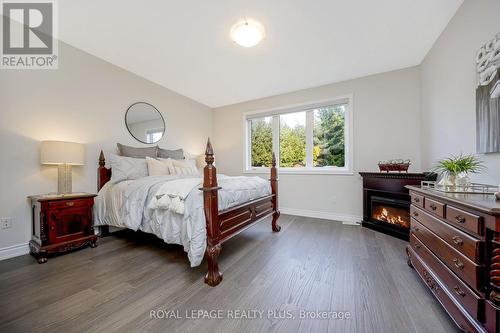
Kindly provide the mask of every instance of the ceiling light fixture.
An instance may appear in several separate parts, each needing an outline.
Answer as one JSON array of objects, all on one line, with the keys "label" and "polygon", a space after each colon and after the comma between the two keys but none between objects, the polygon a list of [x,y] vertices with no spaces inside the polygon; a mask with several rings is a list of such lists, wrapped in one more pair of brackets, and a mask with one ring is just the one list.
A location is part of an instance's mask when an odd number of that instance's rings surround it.
[{"label": "ceiling light fixture", "polygon": [[230,34],[232,40],[239,45],[245,47],[252,47],[258,44],[265,36],[265,32],[263,26],[257,21],[245,19],[235,24],[231,29]]}]

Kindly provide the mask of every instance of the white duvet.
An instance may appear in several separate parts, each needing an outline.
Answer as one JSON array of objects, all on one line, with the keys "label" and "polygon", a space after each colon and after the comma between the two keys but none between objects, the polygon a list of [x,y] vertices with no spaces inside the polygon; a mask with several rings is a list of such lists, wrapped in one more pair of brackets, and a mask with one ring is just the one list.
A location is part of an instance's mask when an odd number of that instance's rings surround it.
[{"label": "white duvet", "polygon": [[[206,245],[206,226],[203,205],[203,195],[199,188],[202,182],[201,178],[170,176],[150,176],[134,180],[128,180],[115,184],[107,183],[100,191],[95,201],[94,210],[95,226],[107,225],[132,229],[154,234],[168,243],[183,245],[192,267],[198,266],[203,259]],[[219,211],[224,210],[251,200],[271,194],[269,182],[259,177],[230,177],[218,174],[218,185],[223,188],[219,191]],[[165,200],[171,198],[175,203]]]}]

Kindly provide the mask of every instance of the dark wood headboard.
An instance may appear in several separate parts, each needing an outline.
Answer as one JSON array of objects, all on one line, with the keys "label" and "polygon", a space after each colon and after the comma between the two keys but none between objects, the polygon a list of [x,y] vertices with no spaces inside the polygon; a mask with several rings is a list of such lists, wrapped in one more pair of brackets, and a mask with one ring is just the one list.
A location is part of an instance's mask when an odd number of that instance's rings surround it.
[{"label": "dark wood headboard", "polygon": [[99,191],[111,178],[111,168],[106,168],[105,165],[105,159],[103,151],[101,150],[99,158],[99,165],[97,175],[98,175],[97,182],[97,190]]}]

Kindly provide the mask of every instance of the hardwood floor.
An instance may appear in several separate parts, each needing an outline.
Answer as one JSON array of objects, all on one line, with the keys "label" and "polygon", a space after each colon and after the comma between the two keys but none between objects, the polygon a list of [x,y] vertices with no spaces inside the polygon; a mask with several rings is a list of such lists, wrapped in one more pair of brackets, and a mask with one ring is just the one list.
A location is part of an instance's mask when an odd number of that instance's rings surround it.
[{"label": "hardwood floor", "polygon": [[[260,223],[223,245],[220,264],[225,279],[218,287],[210,288],[201,281],[206,271],[206,264],[191,269],[181,247],[166,244],[152,236],[125,231],[100,240],[99,246],[94,249],[89,248],[49,259],[48,263],[40,265],[29,255],[0,262],[0,332],[110,332],[114,331],[187,332],[433,332],[455,332],[455,326],[412,269],[407,266],[404,250],[406,242],[360,227],[322,220],[282,215],[280,219],[281,233],[271,233],[270,219]],[[263,319],[186,319],[186,311],[222,309],[224,318],[230,314],[226,310],[263,310]],[[343,311],[350,313],[351,319],[299,319],[300,310]],[[156,319],[150,317],[152,310],[179,311],[180,319]],[[279,319],[287,314],[294,314],[296,319]],[[268,311],[274,311],[276,318],[268,318]]]}]

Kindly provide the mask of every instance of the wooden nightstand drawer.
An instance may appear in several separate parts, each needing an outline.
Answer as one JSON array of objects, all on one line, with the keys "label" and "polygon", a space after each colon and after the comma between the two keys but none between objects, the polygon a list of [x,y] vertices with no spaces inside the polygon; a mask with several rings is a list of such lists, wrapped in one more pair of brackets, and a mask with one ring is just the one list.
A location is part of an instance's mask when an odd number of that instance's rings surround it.
[{"label": "wooden nightstand drawer", "polygon": [[49,209],[61,209],[77,207],[92,207],[93,205],[93,199],[89,199],[85,198],[86,199],[73,199],[61,200],[50,202],[49,203]]}]

